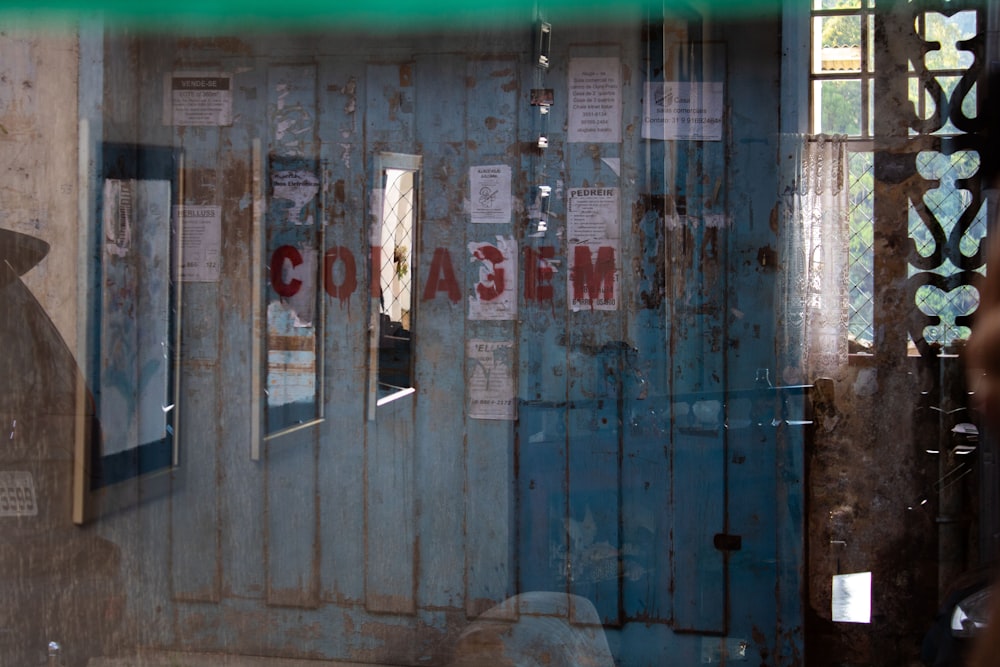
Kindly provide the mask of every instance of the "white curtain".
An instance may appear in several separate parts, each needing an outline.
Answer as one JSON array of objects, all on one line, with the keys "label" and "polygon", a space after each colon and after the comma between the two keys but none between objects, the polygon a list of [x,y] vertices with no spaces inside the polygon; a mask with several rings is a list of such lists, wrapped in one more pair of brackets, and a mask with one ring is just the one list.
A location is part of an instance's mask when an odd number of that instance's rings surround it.
[{"label": "white curtain", "polygon": [[797,135],[783,137],[783,155],[789,158],[786,186],[781,198],[782,213],[780,279],[781,298],[780,309],[783,366],[781,379],[785,382],[810,381],[820,376],[832,376],[848,362],[848,210],[849,203],[848,154],[846,142],[842,137]]}]

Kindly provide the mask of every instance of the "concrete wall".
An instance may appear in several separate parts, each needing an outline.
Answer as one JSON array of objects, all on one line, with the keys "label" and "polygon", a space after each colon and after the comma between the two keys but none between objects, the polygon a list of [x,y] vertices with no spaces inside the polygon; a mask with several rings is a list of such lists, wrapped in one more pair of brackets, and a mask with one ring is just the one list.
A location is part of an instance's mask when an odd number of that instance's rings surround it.
[{"label": "concrete wall", "polygon": [[26,22],[8,21],[0,35],[0,47],[4,55],[0,71],[0,148],[3,164],[3,183],[0,189],[0,226],[39,238],[51,245],[48,256],[37,268],[24,276],[24,280],[48,311],[57,327],[68,342],[76,339],[78,298],[76,268],[79,258],[75,241],[78,227],[78,183],[76,90],[78,83],[78,53],[76,32],[68,28],[38,29]]}]

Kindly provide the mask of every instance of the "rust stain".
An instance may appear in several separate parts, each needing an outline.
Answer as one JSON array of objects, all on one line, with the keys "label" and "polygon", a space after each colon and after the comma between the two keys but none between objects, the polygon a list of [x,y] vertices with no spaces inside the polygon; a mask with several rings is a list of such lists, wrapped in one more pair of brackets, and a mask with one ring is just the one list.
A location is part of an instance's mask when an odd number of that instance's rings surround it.
[{"label": "rust stain", "polygon": [[412,84],[412,64],[406,63],[399,66],[399,85],[402,87],[410,87]]},{"label": "rust stain", "polygon": [[767,638],[765,634],[758,626],[754,626],[751,633],[752,638],[755,644],[759,647],[758,651],[760,656],[762,665],[767,665],[770,657],[770,651],[767,644]]},{"label": "rust stain", "polygon": [[501,89],[505,92],[513,92],[517,90],[518,84],[516,80],[513,80],[501,86]]},{"label": "rust stain", "polygon": [[544,149],[538,148],[537,141],[533,142],[531,141],[526,141],[520,143],[520,154],[528,156],[533,155],[541,157],[540,156],[544,155]]},{"label": "rust stain", "polygon": [[502,121],[492,116],[488,116],[484,121],[485,126],[490,130],[495,130],[496,128]]},{"label": "rust stain", "polygon": [[[222,222],[224,226],[221,265],[224,272],[224,278],[245,275],[249,269],[249,255],[246,250],[250,242],[251,209],[240,210],[241,202],[245,194],[251,190],[249,166],[245,161],[233,159],[223,173],[223,190],[224,194]],[[248,299],[234,299],[234,306],[240,310],[241,317],[249,319],[251,306]],[[245,285],[240,284],[236,289],[244,289]]]}]

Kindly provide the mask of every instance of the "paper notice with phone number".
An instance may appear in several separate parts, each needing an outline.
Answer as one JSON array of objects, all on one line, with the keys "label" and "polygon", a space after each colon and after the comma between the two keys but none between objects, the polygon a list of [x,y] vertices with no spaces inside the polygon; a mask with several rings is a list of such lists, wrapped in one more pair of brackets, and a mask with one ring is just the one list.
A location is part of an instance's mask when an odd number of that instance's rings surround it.
[{"label": "paper notice with phone number", "polygon": [[184,282],[218,282],[220,277],[221,253],[221,206],[174,206],[175,219],[180,222],[182,233],[180,280]]},{"label": "paper notice with phone number", "polygon": [[514,344],[510,341],[489,341],[472,339],[467,342],[467,366],[468,417],[476,419],[499,420],[514,420],[516,416],[516,408],[514,380]]},{"label": "paper notice with phone number", "polygon": [[571,310],[611,311],[618,310],[621,302],[618,260],[620,252],[620,233],[619,188],[587,187],[568,189],[567,222],[569,249],[569,303]]},{"label": "paper notice with phone number", "polygon": [[572,58],[569,64],[569,112],[568,141],[573,142],[619,143],[621,139],[622,96],[621,89],[621,61],[617,58]]}]

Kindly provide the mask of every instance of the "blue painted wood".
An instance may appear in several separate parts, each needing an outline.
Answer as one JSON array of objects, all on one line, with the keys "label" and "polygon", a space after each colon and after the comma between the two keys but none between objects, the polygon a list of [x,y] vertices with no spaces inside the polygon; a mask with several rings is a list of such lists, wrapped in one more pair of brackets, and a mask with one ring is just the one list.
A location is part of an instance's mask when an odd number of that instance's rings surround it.
[{"label": "blue painted wood", "polygon": [[[216,131],[216,178],[224,183],[225,231],[237,245],[248,215],[241,206],[238,163],[252,136],[266,136],[267,71],[279,62],[308,62],[321,52],[317,65],[289,67],[309,89],[318,124],[314,148],[327,179],[326,248],[344,247],[358,260],[358,291],[346,301],[326,297],[325,376],[327,388],[324,425],[266,450],[266,461],[255,465],[239,459],[246,446],[243,406],[226,404],[249,377],[243,362],[248,326],[238,290],[247,260],[234,256],[214,297],[197,297],[189,325],[192,358],[220,364],[191,370],[207,400],[189,409],[219,430],[219,441],[188,437],[212,461],[199,473],[197,498],[216,497],[204,534],[218,530],[221,551],[218,605],[175,605],[181,646],[400,663],[432,654],[426,630],[455,631],[455,610],[473,616],[486,604],[518,591],[561,590],[584,594],[597,605],[620,665],[698,663],[725,639],[707,633],[741,637],[756,627],[769,628],[761,645],[790,656],[801,642],[795,626],[801,547],[801,439],[792,434],[734,462],[745,443],[738,435],[698,424],[677,394],[693,391],[720,396],[753,380],[753,368],[771,365],[772,282],[749,261],[773,236],[766,223],[773,198],[772,145],[758,141],[774,129],[758,91],[774,84],[747,75],[757,65],[729,60],[727,105],[741,114],[732,138],[720,143],[644,142],[637,135],[643,79],[666,76],[641,62],[645,51],[633,27],[627,30],[563,31],[546,74],[532,67],[523,36],[490,37],[516,55],[519,70],[509,74],[505,56],[481,58],[485,45],[469,37],[442,44],[411,38],[415,55],[359,37],[325,45],[261,39],[258,59],[238,60],[235,127]],[[424,155],[424,228],[416,272],[422,289],[434,248],[448,248],[463,292],[457,305],[442,294],[419,306],[417,395],[380,410],[374,423],[364,421],[369,277],[367,228],[373,157],[380,150]],[[470,228],[467,211],[469,165],[512,163],[516,198],[525,208],[509,227],[521,240],[518,323],[468,322],[466,297],[476,282],[466,257],[467,241],[507,231],[501,224]],[[567,312],[566,188],[585,184],[615,184],[621,188],[623,307],[613,314]],[[566,144],[566,69],[570,55],[622,54],[625,139],[620,146]],[[470,421],[465,411],[464,343],[471,338],[517,341],[518,423]],[[527,249],[538,255],[553,247],[552,298],[524,298]],[[538,111],[529,104],[529,90],[550,87],[556,93],[546,152],[535,150]],[[534,185],[553,187],[549,229],[535,237]],[[763,49],[774,30],[743,38],[718,29],[740,55]],[[727,556],[713,545],[715,534],[741,534],[744,548]],[[169,577],[197,590],[206,588],[180,559]],[[720,210],[733,212],[732,225],[712,232],[699,220]],[[664,207],[679,200],[693,221],[663,220]],[[213,131],[187,130],[183,141],[197,152]],[[173,502],[174,526],[181,524],[183,492]],[[174,553],[199,543],[178,535]],[[620,177],[600,158],[621,158]]]},{"label": "blue painted wood", "polygon": [[[365,606],[370,611],[412,615],[416,611],[417,560],[414,404],[418,397],[411,395],[377,410],[376,420],[367,424],[365,467]],[[375,180],[373,156],[382,151],[415,154],[413,64],[409,61],[399,61],[389,64],[369,64],[367,70],[365,130],[366,128],[369,189]]]},{"label": "blue painted wood", "polygon": [[314,435],[308,430],[300,430],[283,437],[280,445],[270,444],[265,452],[266,524],[265,542],[267,571],[266,600],[269,605],[312,608],[319,604],[317,517],[315,509],[316,469]]},{"label": "blue painted wood", "polygon": [[524,401],[519,406],[518,481],[518,590],[523,592],[565,590],[567,573],[566,564],[566,450],[564,410],[560,403],[552,404]]},{"label": "blue painted wood", "polygon": [[465,393],[464,341],[466,336],[464,293],[462,302],[454,303],[442,292],[427,300],[419,287],[431,279],[431,261],[439,247],[449,251],[460,287],[466,264],[466,219],[459,214],[468,155],[464,149],[466,96],[465,59],[457,55],[430,54],[417,56],[413,68],[414,121],[417,152],[422,156],[420,237],[416,289],[416,372],[417,396],[415,460],[419,511],[415,518],[419,544],[419,605],[426,607],[461,607],[465,596],[465,551],[467,532],[476,531],[476,523],[466,524],[465,501],[465,473],[466,447],[482,446],[464,429]]},{"label": "blue painted wood", "polygon": [[[265,120],[266,71],[253,67],[252,61],[244,58],[224,60],[222,70],[233,73],[233,105],[238,111],[231,126],[220,128],[219,157],[223,252],[218,297],[219,329],[217,335],[221,352],[220,371],[225,386],[251,387],[251,356],[253,329],[247,322],[253,306],[247,298],[249,282],[253,277],[252,256],[247,251],[254,237],[252,195],[253,163],[247,158],[246,147],[251,146]],[[261,520],[265,512],[264,465],[250,459],[254,395],[248,390],[229,397],[224,390],[219,401],[218,416],[221,434],[218,451],[218,467],[226,473],[217,476],[222,595],[263,599],[265,591],[265,523]]]},{"label": "blue painted wood", "polygon": [[[179,600],[216,601],[220,598],[219,524],[217,479],[218,449],[222,434],[217,410],[221,397],[221,358],[223,354],[219,344],[220,320],[218,316],[219,288],[216,283],[181,283],[182,317],[182,348],[189,353],[181,361],[181,394],[189,406],[216,406],[213,410],[179,408],[179,457],[183,464],[176,475],[171,500],[171,570],[173,595]],[[184,205],[219,205],[220,194],[214,186],[219,176],[219,134],[216,128],[203,132],[174,135],[184,155],[183,181],[187,184],[182,193]]]},{"label": "blue painted wood", "polygon": [[[467,614],[472,617],[515,594],[516,543],[514,449],[514,421],[473,419],[466,412],[465,489],[476,491],[464,493],[465,519],[464,563],[465,585],[462,594]],[[518,167],[518,106],[521,95],[518,59],[510,57],[468,59],[464,64],[465,73],[464,98],[459,102],[465,110],[463,122],[468,156],[457,163],[468,169],[475,166],[503,165],[512,171],[512,191],[500,194],[517,203],[516,192],[523,186]],[[467,320],[464,340],[494,341],[512,344],[507,353],[499,356],[512,376],[517,371],[516,319],[500,321]],[[497,244],[497,238],[516,239],[520,232],[522,216],[520,206],[515,206],[510,222],[493,224],[469,223],[469,216],[463,216],[467,242],[488,242]],[[469,251],[460,252],[465,275],[463,286],[471,298],[480,279],[478,263],[470,263]],[[514,303],[518,303],[523,290],[521,260],[515,244],[515,255],[507,266],[508,271],[516,269]],[[465,377],[471,376],[473,365],[466,361],[465,376],[459,380],[464,410],[472,398],[466,386]],[[463,199],[470,200],[477,194],[469,191],[468,172],[458,181],[464,184]],[[469,307],[462,303],[463,315],[469,312]]]},{"label": "blue painted wood", "polygon": [[[568,482],[566,317],[567,273],[565,231],[565,188],[567,180],[565,153],[565,103],[556,98],[547,125],[548,148],[537,148],[542,126],[538,109],[530,105],[530,89],[522,91],[520,102],[521,121],[518,127],[521,163],[526,182],[522,196],[528,212],[521,259],[524,264],[524,274],[541,272],[535,297],[525,298],[519,318],[518,359],[517,489],[517,592],[568,591]],[[540,70],[528,59],[523,78],[532,88],[562,90],[567,65],[566,58],[555,58],[549,70]],[[540,185],[552,188],[545,229],[539,229]]]},{"label": "blue painted wood", "polygon": [[[769,368],[774,384],[787,384],[808,379],[786,369],[800,366],[801,360],[786,357],[780,349],[780,321],[774,314],[783,311],[776,292],[776,268],[772,262],[761,262],[761,253],[779,249],[780,230],[774,223],[775,203],[755,194],[770,189],[784,190],[779,167],[769,167],[780,159],[781,132],[787,118],[806,116],[795,112],[801,101],[785,94],[778,110],[766,114],[753,109],[753,100],[760,100],[760,90],[773,86],[783,65],[772,61],[769,67],[758,61],[730,58],[730,96],[732,100],[731,147],[728,159],[730,180],[742,186],[733,199],[733,230],[740,230],[741,243],[731,245],[730,265],[731,336],[739,343],[727,349],[731,388],[750,385],[756,368]],[[776,664],[801,664],[803,641],[804,520],[802,511],[804,426],[785,426],[767,431],[765,440],[747,448],[746,462],[757,466],[755,476],[738,464],[734,451],[729,461],[732,494],[730,502],[732,532],[761,535],[756,540],[744,539],[746,553],[733,554],[731,578],[735,636],[740,625],[745,638],[752,618],[774,618],[775,622],[761,627],[751,638],[749,653],[758,655],[767,650]],[[729,53],[763,52],[769,39],[751,31],[731,31],[727,34]],[[799,408],[795,417],[802,419],[803,395],[791,399]],[[782,34],[805,27],[786,22]],[[764,581],[772,575],[775,579],[774,587],[765,589]],[[767,156],[768,169],[762,169],[763,156]],[[738,615],[738,604],[747,611]],[[780,88],[787,93],[797,87]],[[798,126],[785,131],[798,132]],[[773,504],[766,494],[773,493]],[[781,63],[796,59],[785,57]]]},{"label": "blue painted wood", "polygon": [[775,652],[778,664],[787,665],[801,664],[804,654],[805,639],[804,614],[806,584],[803,580],[806,564],[804,549],[806,520],[805,455],[809,425],[798,428],[788,428],[780,432],[777,437],[776,466],[776,516],[778,527],[776,534],[777,583],[776,590],[777,620],[775,632]]},{"label": "blue painted wood", "polygon": [[757,618],[778,618],[775,588],[777,579],[778,557],[775,540],[778,529],[779,500],[776,481],[775,428],[769,425],[759,426],[753,424],[740,428],[731,428],[728,433],[729,519],[732,533],[740,535],[740,549],[730,554],[729,562],[731,619],[728,635],[747,642],[751,654],[772,653],[774,649],[771,627],[754,629]]},{"label": "blue painted wood", "polygon": [[[431,261],[439,247],[449,250],[459,287],[467,270],[466,220],[460,213],[467,162],[465,117],[466,101],[465,56],[435,54],[418,56],[413,65],[414,124],[416,130],[416,150],[422,157],[419,252],[414,295],[417,302],[415,318],[415,359],[418,408],[413,417],[416,439],[414,458],[418,512],[415,518],[418,540],[418,603],[424,607],[462,608],[465,594],[465,552],[467,535],[481,528],[477,520],[467,522],[465,489],[466,431],[464,420],[464,344],[466,329],[464,294],[460,303],[453,303],[443,291],[426,300],[421,288],[431,279]],[[470,438],[469,448],[483,447],[483,442]]]},{"label": "blue painted wood", "polygon": [[[569,338],[579,337],[579,346],[570,346],[570,364],[583,362],[576,377],[585,398],[589,398],[590,406],[570,414],[570,517],[583,517],[580,526],[587,532],[587,518],[592,515],[599,529],[592,539],[587,533],[586,542],[571,548],[571,564],[580,577],[571,588],[571,592],[586,596],[594,603],[603,622],[611,627],[622,624],[624,588],[629,580],[625,577],[626,522],[623,501],[628,490],[624,462],[625,416],[635,361],[629,328],[632,312],[625,295],[631,292],[629,229],[633,180],[622,179],[621,169],[624,147],[622,143],[570,143],[570,187],[613,187],[619,189],[618,234],[615,259],[619,296],[615,311],[569,310]],[[613,58],[619,62],[617,77],[620,86],[622,121],[635,113],[630,67],[623,58],[622,45],[610,46],[570,46],[569,58]],[[580,428],[576,435],[571,431],[575,422]]]},{"label": "blue painted wood", "polygon": [[[185,452],[184,463],[187,467],[183,476],[178,476],[172,490],[171,503],[171,552],[170,557],[173,595],[177,600],[198,601],[218,601],[220,594],[217,494],[215,480],[218,425],[212,414],[200,411],[191,411],[181,422],[179,431],[184,442],[197,442],[209,445],[203,449],[190,448]],[[186,397],[202,404],[214,404],[218,391],[218,381],[215,369],[211,366],[199,367],[196,363],[184,365],[183,387]]]},{"label": "blue painted wood", "polygon": [[[634,141],[634,132],[640,131],[645,81],[662,80],[662,41],[645,34],[632,51],[625,51],[626,67],[632,66],[631,95],[624,93],[623,127],[633,127],[633,140],[622,143],[623,200],[630,215],[623,223],[624,258],[633,265],[624,271],[623,301],[629,309],[627,340],[632,347],[622,372],[624,391],[622,481],[623,565],[623,614],[629,619],[665,624],[672,620],[673,604],[671,571],[672,535],[672,444],[670,438],[672,404],[668,395],[671,360],[669,356],[665,268],[667,263],[663,220],[665,153],[666,141]],[[654,657],[645,657],[651,663],[664,662],[660,647],[621,652],[626,659],[651,651]],[[650,645],[654,633],[648,629]],[[635,182],[634,190],[626,187]]]},{"label": "blue painted wood", "polygon": [[[316,456],[316,427],[296,430],[268,441],[265,454],[266,468],[266,561],[267,567],[266,600],[271,605],[313,607],[319,604],[318,551],[318,518],[316,508],[317,479]],[[266,165],[297,165],[306,170],[316,154],[317,128],[316,67],[312,65],[295,66],[270,66],[267,72],[267,138]],[[267,204],[264,230],[266,254],[274,251],[281,243],[292,242],[290,225],[279,222],[282,210],[270,199]],[[279,297],[270,286],[265,286],[265,307]],[[264,191],[269,192],[269,172],[265,172]],[[272,431],[275,425],[268,425],[264,432]]]},{"label": "blue painted wood", "polygon": [[[726,229],[710,222],[711,216],[726,215],[725,134],[722,141],[675,141],[670,149],[677,163],[668,192],[673,202],[665,216],[666,235],[669,347],[672,369],[672,395],[706,391],[709,395],[700,400],[673,401],[674,489],[673,519],[674,627],[680,630],[723,633],[727,626],[728,583],[725,554],[714,547],[713,535],[727,532],[723,393],[727,380],[725,363],[726,315],[726,252],[729,241]],[[694,81],[726,81],[724,50],[720,59],[717,45],[684,44],[685,59],[680,58],[673,44],[664,48],[667,80]]]},{"label": "blue painted wood", "polygon": [[[368,350],[369,240],[363,224],[357,224],[367,210],[364,129],[364,115],[367,80],[364,61],[357,58],[338,57],[321,60],[318,73],[318,92],[320,103],[319,134],[321,141],[321,166],[325,174],[324,215],[326,252],[337,249],[338,261],[324,277],[340,288],[351,274],[356,280],[356,290],[348,295],[324,293],[326,321],[324,423],[318,443],[318,481],[321,553],[320,558],[321,597],[326,601],[362,603],[364,597],[365,540],[364,516],[365,420]],[[348,269],[343,250],[354,260],[353,275]]]},{"label": "blue painted wood", "polygon": [[376,420],[369,424],[366,458],[366,515],[365,604],[368,611],[412,615],[416,610],[416,544],[414,456],[413,399],[413,395],[395,401],[379,409]]}]

